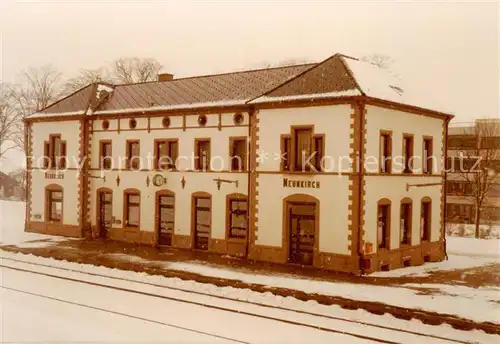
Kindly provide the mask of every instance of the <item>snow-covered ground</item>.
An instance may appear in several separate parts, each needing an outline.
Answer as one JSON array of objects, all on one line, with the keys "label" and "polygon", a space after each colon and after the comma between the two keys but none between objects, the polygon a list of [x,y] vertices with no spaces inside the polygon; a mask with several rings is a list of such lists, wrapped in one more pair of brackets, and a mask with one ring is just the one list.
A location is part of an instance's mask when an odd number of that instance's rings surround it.
[{"label": "snow-covered ground", "polygon": [[[194,282],[88,265],[83,265],[27,255],[3,252],[0,260],[2,280],[0,299],[2,306],[1,324],[2,340],[6,342],[109,342],[113,341],[140,342],[189,342],[298,343],[359,343],[372,342],[381,339],[397,343],[446,343],[449,339],[469,342],[496,343],[498,337],[477,331],[458,331],[447,325],[436,326],[426,325],[414,320],[409,321],[396,319],[389,315],[379,316],[360,310],[345,310],[337,306],[326,306],[311,302],[304,302],[290,297],[284,298],[267,293],[263,294],[248,290],[228,287],[223,288]],[[57,266],[67,270],[52,267]]]},{"label": "snow-covered ground", "polygon": [[[245,282],[292,289],[303,291],[358,300],[382,302],[387,304],[457,315],[477,321],[491,321],[500,324],[500,288],[494,286],[475,288],[464,286],[437,284],[425,285],[421,284],[395,285],[379,286],[363,284],[321,281],[282,275],[269,275],[218,267],[196,262],[156,262],[166,269],[181,270],[208,276],[238,280]],[[498,239],[480,240],[465,238],[448,238],[447,244],[449,257],[447,261],[374,274],[379,277],[389,277],[411,275],[425,275],[432,271],[450,270],[484,266],[499,263]],[[9,202],[1,202],[2,243],[25,245],[51,245],[50,241],[31,243],[25,243],[29,240],[47,239],[47,237],[34,234],[26,235],[22,230],[24,207],[23,203]],[[178,281],[174,279],[163,278],[164,283],[188,283],[187,288],[208,290],[212,293],[218,293],[220,288],[210,285],[200,285],[190,281]],[[141,258],[130,255],[115,255],[115,259],[133,260],[140,262]],[[432,289],[432,294],[421,293],[414,287]],[[57,265],[70,263],[55,261],[51,264]],[[4,222],[4,214],[12,217]],[[0,252],[5,258],[6,252]],[[31,257],[36,260],[42,259]],[[126,274],[130,272],[119,272]]]}]

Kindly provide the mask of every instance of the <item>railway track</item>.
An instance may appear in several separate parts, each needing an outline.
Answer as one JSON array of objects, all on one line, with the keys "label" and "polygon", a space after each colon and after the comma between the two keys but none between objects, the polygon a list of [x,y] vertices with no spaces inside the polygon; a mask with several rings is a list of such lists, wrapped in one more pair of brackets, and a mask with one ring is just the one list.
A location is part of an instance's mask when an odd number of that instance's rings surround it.
[{"label": "railway track", "polygon": [[[434,339],[441,342],[464,343],[468,342],[460,340],[442,337],[437,335],[424,333],[344,318],[310,312],[284,307],[249,301],[180,288],[170,287],[164,285],[140,281],[132,279],[112,276],[55,266],[48,264],[30,262],[18,259],[1,257],[2,260],[14,262],[14,264],[24,264],[47,269],[52,269],[87,276],[107,279],[107,280],[131,283],[140,286],[145,286],[180,292],[194,296],[200,296],[214,300],[222,300],[241,305],[250,305],[264,309],[278,310],[283,312],[287,312],[299,315],[311,316],[317,319],[334,321],[341,324],[353,324],[360,325],[365,328],[370,328],[403,334],[422,340],[425,338],[430,339]],[[247,315],[286,323],[291,325],[308,327],[323,331],[347,335],[359,338],[385,343],[394,343],[396,342],[354,332],[344,331],[328,327],[315,325],[297,321],[242,310],[237,307],[224,307],[211,303],[193,301],[186,298],[173,297],[127,288],[126,288],[74,278],[12,266],[1,264],[0,267],[69,281],[76,283],[82,283],[105,288],[159,298],[172,301],[186,303],[215,309],[223,311]]]}]

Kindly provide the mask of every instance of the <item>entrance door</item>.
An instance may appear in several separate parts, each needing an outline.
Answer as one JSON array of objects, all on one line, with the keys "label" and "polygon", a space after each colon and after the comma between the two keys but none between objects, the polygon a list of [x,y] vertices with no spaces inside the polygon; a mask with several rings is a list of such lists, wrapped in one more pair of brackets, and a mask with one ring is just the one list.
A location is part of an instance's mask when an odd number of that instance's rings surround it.
[{"label": "entrance door", "polygon": [[316,230],[315,225],[315,209],[316,205],[313,203],[288,203],[288,210],[289,232],[289,262],[302,265],[312,265],[315,241],[315,234]]},{"label": "entrance door", "polygon": [[157,200],[158,212],[158,234],[159,236],[158,241],[159,245],[171,246],[174,228],[175,199],[174,195],[159,195]]},{"label": "entrance door", "polygon": [[195,197],[194,200],[194,248],[202,250],[208,250],[208,244],[210,235],[211,213],[211,199],[207,197]]},{"label": "entrance door", "polygon": [[104,239],[107,235],[108,230],[112,225],[112,192],[103,191],[99,193],[99,236]]}]

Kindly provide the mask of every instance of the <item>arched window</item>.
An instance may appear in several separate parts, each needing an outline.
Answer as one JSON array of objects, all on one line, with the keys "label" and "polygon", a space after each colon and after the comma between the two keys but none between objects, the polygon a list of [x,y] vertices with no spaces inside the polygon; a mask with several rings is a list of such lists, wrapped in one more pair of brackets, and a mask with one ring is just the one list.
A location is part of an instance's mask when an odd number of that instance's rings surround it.
[{"label": "arched window", "polygon": [[51,184],[46,187],[45,191],[46,199],[45,215],[46,222],[58,223],[62,223],[63,215],[63,188],[59,185],[55,184]]},{"label": "arched window", "polygon": [[124,192],[124,226],[127,227],[140,228],[140,191],[136,189],[126,189]]},{"label": "arched window", "polygon": [[378,201],[377,218],[377,244],[379,249],[389,249],[390,247],[391,208],[391,203],[389,199],[384,198]]},{"label": "arched window", "polygon": [[194,249],[208,250],[211,233],[211,219],[212,203],[211,194],[204,192],[196,192],[192,194],[192,235],[194,242]]},{"label": "arched window", "polygon": [[171,246],[172,244],[175,225],[175,193],[169,190],[161,190],[156,192],[156,226],[158,234],[158,245]]},{"label": "arched window", "polygon": [[248,199],[246,195],[242,194],[235,193],[227,196],[227,215],[226,219],[227,233],[227,239],[239,239],[243,240],[247,238],[248,232]]},{"label": "arched window", "polygon": [[400,245],[411,245],[412,219],[412,200],[409,198],[404,198],[401,200],[400,211]]},{"label": "arched window", "polygon": [[420,220],[421,234],[421,241],[431,241],[431,230],[432,208],[432,201],[430,197],[423,197],[421,201],[421,216]]}]

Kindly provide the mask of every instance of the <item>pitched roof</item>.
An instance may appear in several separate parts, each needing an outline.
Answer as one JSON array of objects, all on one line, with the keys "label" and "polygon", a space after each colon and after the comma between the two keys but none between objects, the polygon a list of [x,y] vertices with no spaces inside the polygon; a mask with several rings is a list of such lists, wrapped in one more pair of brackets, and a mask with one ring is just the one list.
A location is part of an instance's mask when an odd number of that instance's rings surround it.
[{"label": "pitched roof", "polygon": [[[440,108],[427,101],[431,92],[427,92],[424,97],[415,97],[416,93],[403,83],[399,77],[387,70],[345,55],[336,54],[321,62],[291,66],[176,79],[169,81],[159,81],[120,85],[90,85],[61,100],[30,117],[40,117],[82,114],[113,114],[167,110],[204,108],[242,105],[305,99],[339,98],[353,96],[366,96],[391,102],[415,106],[435,111]],[[100,88],[105,88],[108,93],[100,94]]]}]

